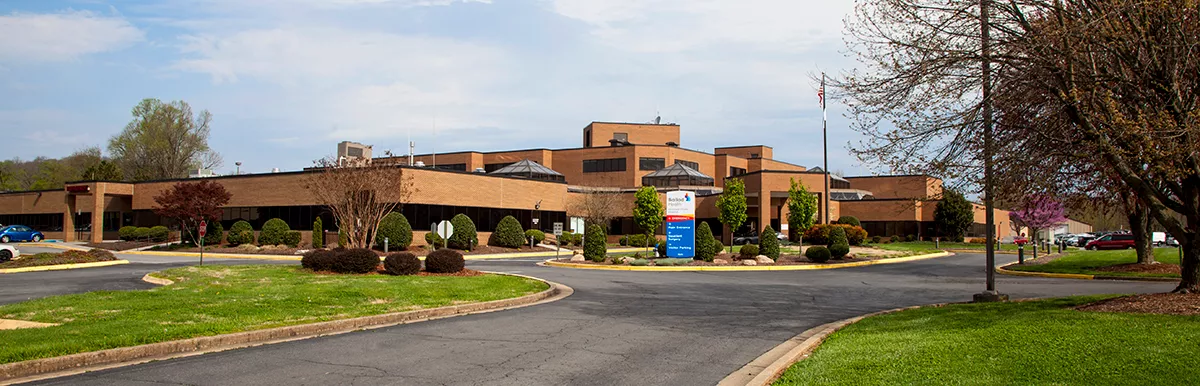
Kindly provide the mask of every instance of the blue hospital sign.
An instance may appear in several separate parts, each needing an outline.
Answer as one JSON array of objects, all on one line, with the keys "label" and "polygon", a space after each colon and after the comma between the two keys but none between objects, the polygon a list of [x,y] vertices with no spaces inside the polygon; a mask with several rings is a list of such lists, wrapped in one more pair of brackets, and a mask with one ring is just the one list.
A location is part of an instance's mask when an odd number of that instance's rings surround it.
[{"label": "blue hospital sign", "polygon": [[667,193],[667,203],[665,211],[666,245],[667,257],[678,258],[689,258],[695,256],[694,242],[695,238],[695,193],[690,191],[672,191]]}]

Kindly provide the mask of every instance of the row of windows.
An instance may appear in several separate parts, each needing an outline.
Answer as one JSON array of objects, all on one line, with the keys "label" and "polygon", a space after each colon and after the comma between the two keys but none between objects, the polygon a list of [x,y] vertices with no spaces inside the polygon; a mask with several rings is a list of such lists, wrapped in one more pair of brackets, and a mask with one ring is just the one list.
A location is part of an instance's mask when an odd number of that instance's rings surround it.
[{"label": "row of windows", "polygon": [[610,172],[621,172],[626,171],[626,158],[613,158],[611,159],[605,159],[583,160],[583,173]]},{"label": "row of windows", "polygon": [[[15,214],[13,215],[0,215],[0,225],[24,225],[41,232],[62,231],[63,219],[63,214]],[[123,219],[121,212],[104,212],[103,231],[116,231],[123,225],[132,225],[132,216],[127,216]],[[74,214],[75,226],[76,230],[82,230],[90,227],[92,218],[90,211]]]},{"label": "row of windows", "polygon": [[491,163],[485,165],[485,172],[490,173],[502,168],[514,164],[512,163]]},{"label": "row of windows", "polygon": [[440,170],[457,171],[466,171],[467,164],[463,163],[456,164],[447,164],[437,165],[433,167]]},{"label": "row of windows", "polygon": [[696,162],[681,160],[676,160],[676,164],[681,164],[690,168],[694,170],[699,170],[699,164]]},{"label": "row of windows", "polygon": [[639,170],[648,171],[653,171],[663,169],[665,166],[665,158],[651,158],[643,157],[639,159]]},{"label": "row of windows", "polygon": [[743,168],[734,167],[730,167],[730,176],[740,176],[746,174],[747,174],[747,169]]},{"label": "row of windows", "polygon": [[[554,222],[566,222],[566,212],[543,211],[418,204],[403,205],[400,211],[408,219],[413,230],[431,230],[431,225],[444,220],[449,220],[458,214],[464,214],[475,222],[478,231],[492,232],[501,219],[510,215],[516,218],[526,230],[533,228],[532,219],[538,217],[537,229],[551,230]],[[221,224],[227,230],[237,221],[248,221],[254,229],[260,229],[268,219],[278,218],[286,222],[292,230],[311,230],[315,219],[319,216],[326,231],[335,231],[338,227],[331,213],[324,206],[289,206],[285,207],[252,207],[224,208]],[[150,211],[136,211],[130,218],[137,217],[137,226],[172,225],[167,221],[157,216]]]}]

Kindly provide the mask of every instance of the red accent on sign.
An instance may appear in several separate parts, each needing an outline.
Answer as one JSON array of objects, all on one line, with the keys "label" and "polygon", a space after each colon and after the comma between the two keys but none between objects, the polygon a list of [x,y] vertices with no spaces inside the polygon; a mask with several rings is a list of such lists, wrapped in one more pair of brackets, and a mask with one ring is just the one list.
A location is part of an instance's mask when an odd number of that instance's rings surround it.
[{"label": "red accent on sign", "polygon": [[686,215],[667,215],[665,220],[668,222],[677,222],[694,220],[694,216]]},{"label": "red accent on sign", "polygon": [[90,191],[90,186],[88,185],[77,185],[75,186],[67,186],[66,189],[67,192],[76,193],[86,193]]},{"label": "red accent on sign", "polygon": [[201,237],[205,237],[206,233],[207,223],[206,221],[202,221],[200,224],[198,231],[199,231],[199,236]]}]

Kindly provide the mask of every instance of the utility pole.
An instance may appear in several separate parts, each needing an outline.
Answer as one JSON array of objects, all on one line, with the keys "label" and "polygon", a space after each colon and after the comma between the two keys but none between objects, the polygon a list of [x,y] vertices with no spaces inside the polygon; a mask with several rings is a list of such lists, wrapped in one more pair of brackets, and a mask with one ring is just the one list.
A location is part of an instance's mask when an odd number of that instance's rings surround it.
[{"label": "utility pole", "polygon": [[983,151],[984,173],[984,198],[986,225],[986,290],[974,295],[974,302],[987,302],[1008,301],[1008,296],[997,292],[995,284],[995,239],[996,231],[995,227],[993,189],[994,182],[993,137],[993,123],[991,94],[990,21],[990,0],[980,0],[982,93],[982,108],[984,147]]},{"label": "utility pole", "polygon": [[820,86],[819,95],[823,116],[823,147],[824,197],[823,195],[824,206],[823,210],[824,224],[830,224],[829,204],[830,198],[830,179],[831,175],[828,164],[827,128],[827,116],[825,92],[826,75],[823,71]]}]

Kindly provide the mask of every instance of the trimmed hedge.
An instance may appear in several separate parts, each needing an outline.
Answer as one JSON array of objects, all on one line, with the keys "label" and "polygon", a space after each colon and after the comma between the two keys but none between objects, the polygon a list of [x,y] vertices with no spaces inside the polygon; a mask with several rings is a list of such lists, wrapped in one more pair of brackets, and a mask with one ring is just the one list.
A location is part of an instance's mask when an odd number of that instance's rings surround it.
[{"label": "trimmed hedge", "polygon": [[302,267],[314,271],[330,271],[335,257],[335,252],[332,250],[315,250],[304,254],[301,260]]},{"label": "trimmed hedge", "polygon": [[441,248],[446,246],[443,245],[444,241],[443,238],[433,231],[431,231],[425,234],[424,238],[427,244],[436,248]]},{"label": "trimmed hedge", "polygon": [[138,227],[134,226],[124,226],[118,229],[119,238],[124,241],[131,241],[135,240],[135,237]]},{"label": "trimmed hedge", "polygon": [[385,270],[392,275],[415,275],[421,270],[422,264],[418,257],[411,253],[407,252],[400,252],[387,255],[384,261]]},{"label": "trimmed hedge", "polygon": [[166,242],[169,238],[170,231],[167,227],[159,225],[148,229],[148,235],[150,240],[156,242]]},{"label": "trimmed hedge", "polygon": [[338,249],[334,251],[335,260],[330,267],[331,271],[338,273],[351,273],[360,274],[369,273],[377,270],[380,260],[378,256],[372,250],[361,248],[355,248],[353,249]]},{"label": "trimmed hedge", "polygon": [[230,229],[227,238],[227,243],[232,246],[235,246],[243,244],[254,244],[255,240],[252,226],[246,221],[242,220],[234,223]]},{"label": "trimmed hedge", "polygon": [[489,245],[510,248],[519,248],[526,243],[525,233],[519,222],[512,216],[505,216],[499,222],[495,230],[491,235],[489,241]]},{"label": "trimmed hedge", "polygon": [[564,232],[562,236],[558,238],[561,246],[582,246],[583,240],[583,234],[579,233],[568,232]]},{"label": "trimmed hedge", "polygon": [[139,240],[140,241],[144,240],[148,240],[150,236],[150,228],[142,227],[138,227],[134,232],[134,236],[135,240]]},{"label": "trimmed hedge", "polygon": [[398,212],[390,212],[381,221],[376,231],[375,244],[381,247],[385,244],[385,237],[390,248],[394,248],[400,250],[405,250],[411,245],[413,237],[411,225],[405,216]]},{"label": "trimmed hedge", "polygon": [[752,259],[758,256],[760,252],[760,248],[756,245],[752,244],[746,244],[741,247],[739,254],[742,259]]},{"label": "trimmed hedge", "polygon": [[776,233],[772,227],[767,226],[760,235],[759,246],[759,253],[778,261],[780,254],[780,244]]},{"label": "trimmed hedge", "polygon": [[882,242],[882,238],[879,236],[877,235],[872,237],[872,243],[874,244],[878,244]]},{"label": "trimmed hedge", "polygon": [[533,238],[535,244],[539,244],[545,241],[546,236],[544,232],[540,230],[534,229],[530,229],[525,231],[525,235],[526,239]]},{"label": "trimmed hedge", "polygon": [[461,250],[470,250],[473,246],[478,245],[478,237],[476,227],[472,220],[464,214],[458,214],[453,217],[450,222],[454,228],[454,232],[447,242],[449,247]]},{"label": "trimmed hedge", "polygon": [[455,250],[447,248],[443,248],[432,252],[425,258],[425,271],[432,273],[456,273],[462,271],[465,267],[465,261],[462,254]]},{"label": "trimmed hedge", "polygon": [[585,236],[583,241],[584,245],[584,257],[595,262],[604,262],[607,252],[607,235],[603,226],[594,224],[590,224],[585,227]]},{"label": "trimmed hedge", "polygon": [[817,263],[824,263],[830,261],[831,255],[829,249],[823,246],[813,246],[808,248],[805,252],[805,256],[811,261]]},{"label": "trimmed hedge", "polygon": [[325,247],[324,238],[324,232],[323,223],[320,217],[319,217],[314,220],[312,231],[312,247],[315,248],[321,249]]},{"label": "trimmed hedge", "polygon": [[843,259],[849,252],[849,244],[840,243],[838,244],[833,244],[828,247],[829,252],[834,259]]},{"label": "trimmed hedge", "polygon": [[220,245],[224,241],[225,235],[223,225],[218,221],[209,222],[209,226],[203,239],[205,244],[215,246]]},{"label": "trimmed hedge", "polygon": [[264,224],[259,235],[258,243],[264,245],[280,245],[285,244],[285,238],[287,237],[287,233],[291,231],[287,223],[278,218],[273,218],[264,223]]},{"label": "trimmed hedge", "polygon": [[283,241],[283,244],[289,246],[287,247],[296,248],[299,246],[302,239],[302,235],[300,231],[290,231],[285,234]]},{"label": "trimmed hedge", "polygon": [[658,254],[659,257],[667,257],[666,242],[662,241],[663,242],[659,242],[656,246],[656,250]]},{"label": "trimmed hedge", "polygon": [[827,241],[828,245],[849,244],[844,227],[837,226],[832,228]]},{"label": "trimmed hedge", "polygon": [[835,224],[839,224],[848,225],[854,227],[861,227],[861,223],[856,217],[852,216],[841,216],[836,220]]}]

